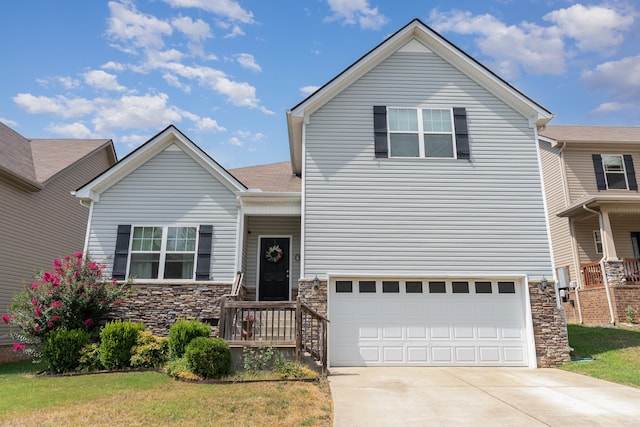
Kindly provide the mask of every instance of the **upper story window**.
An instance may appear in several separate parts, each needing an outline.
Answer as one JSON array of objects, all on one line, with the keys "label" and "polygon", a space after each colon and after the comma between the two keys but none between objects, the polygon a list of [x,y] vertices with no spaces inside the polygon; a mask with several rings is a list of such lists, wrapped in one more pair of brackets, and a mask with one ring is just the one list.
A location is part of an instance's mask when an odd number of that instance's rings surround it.
[{"label": "upper story window", "polygon": [[606,180],[607,188],[610,189],[628,189],[624,164],[622,155],[602,155],[602,162]]},{"label": "upper story window", "polygon": [[452,109],[402,108],[388,108],[388,115],[390,157],[414,157],[437,158],[455,158],[456,156]]},{"label": "upper story window", "polygon": [[633,159],[630,154],[618,155],[592,154],[592,158],[594,167],[597,186],[599,191],[606,190],[614,190],[618,189],[625,190],[638,190]]},{"label": "upper story window", "polygon": [[177,227],[134,226],[132,235],[129,268],[129,276],[141,279],[193,279],[195,262],[197,226]]}]

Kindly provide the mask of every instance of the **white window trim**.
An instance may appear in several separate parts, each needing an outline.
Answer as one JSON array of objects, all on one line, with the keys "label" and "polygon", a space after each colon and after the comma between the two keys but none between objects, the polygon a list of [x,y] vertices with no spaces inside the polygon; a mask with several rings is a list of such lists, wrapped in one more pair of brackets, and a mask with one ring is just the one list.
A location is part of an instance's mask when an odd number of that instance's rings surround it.
[{"label": "white window trim", "polygon": [[[594,242],[596,254],[602,254],[603,252],[603,247],[602,238],[600,230],[594,230],[593,232]],[[599,249],[600,246],[600,251]]]},{"label": "white window trim", "polygon": [[[389,158],[402,159],[417,159],[446,160],[457,159],[457,146],[455,129],[455,125],[452,107],[428,106],[430,107],[411,107],[387,106],[387,139]],[[426,157],[424,146],[424,134],[437,135],[451,135],[452,141],[453,157]],[[391,148],[391,134],[414,134],[418,133],[419,156],[415,157],[393,156]],[[451,132],[432,132],[434,131],[424,132],[422,112],[425,110],[448,110],[450,116]],[[394,109],[415,110],[417,115],[417,119],[418,131],[392,131],[390,128],[389,115],[389,111]]]},{"label": "white window trim", "polygon": [[[135,224],[137,225],[132,225],[130,237],[127,264],[127,270],[126,277],[130,277],[131,257],[134,252],[132,246],[135,228],[148,227],[157,227],[162,228],[162,234],[160,254],[158,270],[158,278],[153,279],[145,278],[136,279],[136,280],[154,282],[181,281],[179,280],[195,281],[197,268],[197,260],[199,240],[199,230],[200,226],[197,224],[172,224],[168,225],[148,224]],[[195,227],[196,231],[194,257],[194,265],[192,277],[187,279],[164,279],[164,273],[166,257],[167,253],[189,253],[187,252],[174,252],[176,251],[167,252],[167,248],[168,228],[184,228],[187,227]],[[157,251],[135,251],[135,253],[157,253]]]},{"label": "white window trim", "polygon": [[[607,190],[629,190],[629,185],[628,181],[626,168],[624,160],[624,156],[620,154],[601,154],[601,158],[602,166],[604,174],[605,182]],[[625,185],[625,189],[617,189],[613,188],[613,189],[609,188],[609,184],[607,176],[607,173],[621,173],[624,177]],[[622,166],[622,171],[613,171],[607,172],[605,162],[605,157],[620,157]]]}]

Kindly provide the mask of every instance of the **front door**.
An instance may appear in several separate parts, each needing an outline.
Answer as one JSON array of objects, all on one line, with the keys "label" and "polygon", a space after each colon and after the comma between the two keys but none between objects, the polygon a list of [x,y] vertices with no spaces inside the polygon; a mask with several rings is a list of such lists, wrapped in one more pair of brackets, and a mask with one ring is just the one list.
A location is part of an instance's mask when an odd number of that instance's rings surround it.
[{"label": "front door", "polygon": [[634,255],[635,258],[640,258],[640,232],[631,232],[631,236],[632,244]]},{"label": "front door", "polygon": [[290,290],[289,268],[290,262],[290,238],[280,237],[261,237],[260,239],[258,300],[263,301],[285,301],[289,300]]}]

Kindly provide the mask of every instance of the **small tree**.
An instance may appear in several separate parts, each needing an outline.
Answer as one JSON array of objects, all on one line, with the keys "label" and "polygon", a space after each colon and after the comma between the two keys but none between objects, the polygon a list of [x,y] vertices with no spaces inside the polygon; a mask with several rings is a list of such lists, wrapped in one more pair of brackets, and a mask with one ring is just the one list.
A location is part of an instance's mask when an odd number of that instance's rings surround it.
[{"label": "small tree", "polygon": [[66,256],[62,259],[54,259],[53,264],[54,269],[37,275],[33,284],[24,291],[14,296],[9,314],[2,316],[3,321],[18,329],[10,333],[14,340],[14,351],[22,351],[35,358],[41,358],[43,341],[49,332],[62,328],[69,329],[82,329],[95,335],[102,319],[113,307],[119,305],[128,293],[124,285],[118,285],[115,280],[111,282],[102,276],[102,270],[105,266],[91,260],[80,252],[76,252],[73,256]]}]

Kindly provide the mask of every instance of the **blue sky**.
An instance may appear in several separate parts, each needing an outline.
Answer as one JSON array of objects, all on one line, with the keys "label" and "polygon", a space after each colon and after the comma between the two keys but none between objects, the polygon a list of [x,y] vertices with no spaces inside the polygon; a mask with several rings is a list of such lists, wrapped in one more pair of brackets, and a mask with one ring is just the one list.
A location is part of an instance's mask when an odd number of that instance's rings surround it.
[{"label": "blue sky", "polygon": [[103,1],[71,0],[23,0],[4,3],[0,17],[0,36],[3,41],[3,64],[0,82],[0,120],[27,137],[111,138],[120,158],[172,123],[227,168],[290,160],[285,112],[414,18],[418,18],[557,116],[551,124],[640,126],[640,8],[635,0],[588,1],[520,0],[414,1],[394,0],[125,0]]}]

